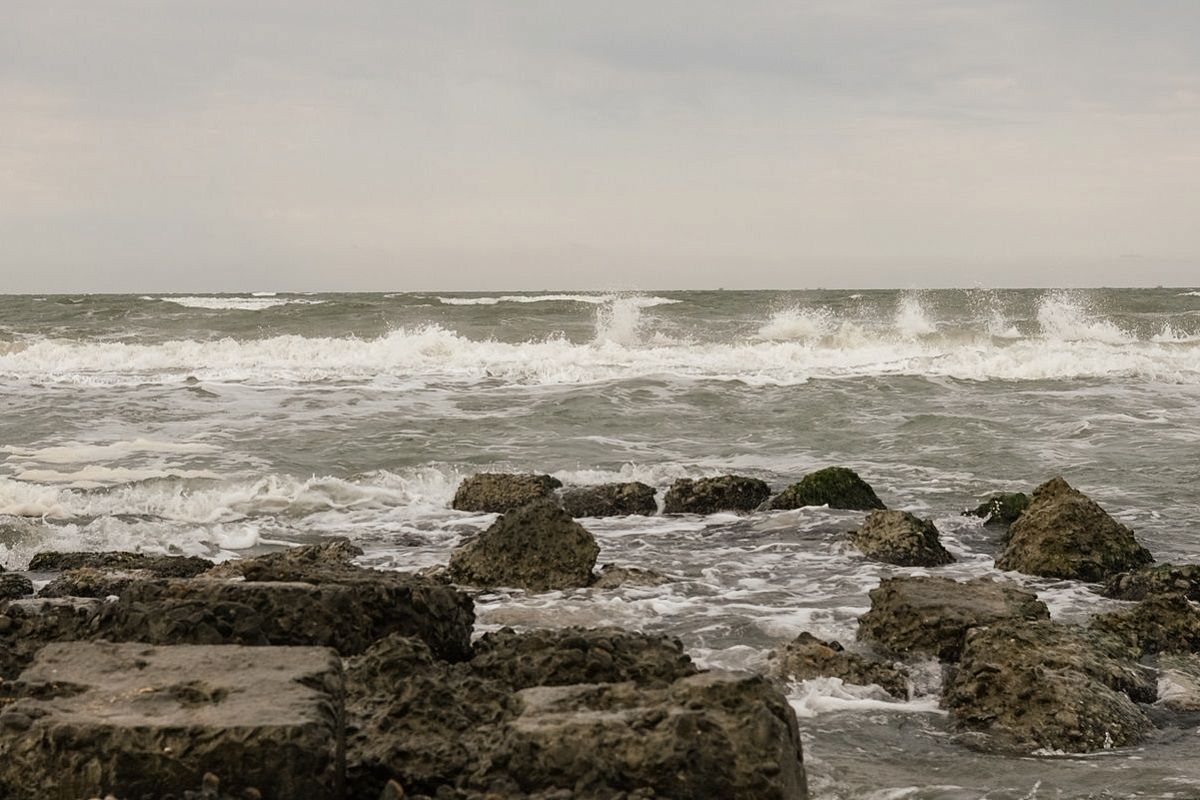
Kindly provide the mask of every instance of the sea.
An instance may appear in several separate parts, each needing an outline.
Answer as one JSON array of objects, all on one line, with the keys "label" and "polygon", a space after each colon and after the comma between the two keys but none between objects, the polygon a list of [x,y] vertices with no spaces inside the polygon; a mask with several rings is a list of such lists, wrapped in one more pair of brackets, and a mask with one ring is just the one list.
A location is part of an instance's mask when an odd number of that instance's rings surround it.
[{"label": "sea", "polygon": [[[957,563],[933,571],[865,561],[844,539],[863,514],[816,507],[784,512],[584,519],[601,544],[600,562],[657,569],[674,578],[665,586],[527,594],[503,589],[477,598],[478,629],[614,625],[677,636],[703,667],[769,669],[768,652],[804,631],[855,647],[856,622],[881,578],[895,574],[992,575],[999,532],[961,514],[993,491],[1027,490],[1059,474],[1130,526],[1160,561],[1200,561],[1200,289],[1184,288],[1075,290],[558,292],[0,296],[0,565],[19,571],[39,549],[119,549],[231,559],[299,543],[346,536],[364,549],[362,565],[408,571],[445,562],[454,546],[495,519],[449,509],[460,479],[483,470],[548,472],[568,484],[638,480],[664,490],[674,479],[732,473],[761,477],[777,489],[824,465],[845,465],[861,473],[888,505],[933,518]],[[940,670],[929,662],[915,667],[917,695],[907,703],[830,678],[791,685],[789,697],[799,717],[813,796],[818,800],[1200,798],[1200,719],[1164,715],[1161,729],[1143,745],[1082,756],[1049,752],[1021,758],[963,748],[939,702]],[[1080,583],[1008,574],[1046,600],[1055,619],[1072,622],[1117,605]]]}]

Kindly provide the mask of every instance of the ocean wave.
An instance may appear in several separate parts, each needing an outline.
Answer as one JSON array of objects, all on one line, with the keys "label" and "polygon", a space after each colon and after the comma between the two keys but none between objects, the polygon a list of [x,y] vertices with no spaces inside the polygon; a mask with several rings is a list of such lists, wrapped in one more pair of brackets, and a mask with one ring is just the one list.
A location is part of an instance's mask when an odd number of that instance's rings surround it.
[{"label": "ocean wave", "polygon": [[609,294],[526,294],[520,295],[486,296],[476,297],[459,297],[437,296],[440,302],[447,305],[494,305],[505,303],[570,302],[598,305],[609,303],[616,299],[622,299],[641,307],[650,307],[680,303],[680,300],[661,297],[647,297],[637,296],[625,297]]},{"label": "ocean wave", "polygon": [[1200,290],[1195,291],[1180,292],[1177,296],[1189,296],[1200,297]]},{"label": "ocean wave", "polygon": [[317,305],[326,302],[321,300],[294,298],[282,298],[273,293],[254,293],[250,296],[164,296],[154,297],[146,296],[142,299],[162,301],[190,308],[210,310],[239,310],[256,311],[284,305]]}]

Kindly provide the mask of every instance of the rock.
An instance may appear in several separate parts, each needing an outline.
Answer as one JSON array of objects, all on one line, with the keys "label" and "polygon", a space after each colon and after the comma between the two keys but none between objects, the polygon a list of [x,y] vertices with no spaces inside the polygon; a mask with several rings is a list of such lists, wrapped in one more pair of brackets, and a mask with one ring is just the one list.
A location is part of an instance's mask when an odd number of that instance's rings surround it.
[{"label": "rock", "polygon": [[699,514],[709,514],[725,511],[746,512],[755,510],[768,499],[770,492],[768,485],[759,479],[732,475],[725,475],[716,477],[696,479],[678,479],[670,487],[665,497],[664,512],[672,514],[684,513]]},{"label": "rock", "polygon": [[1156,665],[1159,671],[1159,704],[1170,710],[1180,712],[1200,712],[1200,656],[1193,654],[1172,653],[1159,656]]},{"label": "rock", "polygon": [[1014,493],[996,493],[972,510],[963,512],[963,516],[972,516],[984,519],[986,525],[1011,525],[1029,505],[1030,499],[1025,493],[1018,492]]},{"label": "rock", "polygon": [[1153,561],[1151,554],[1137,542],[1131,530],[1108,515],[1099,505],[1068,485],[1062,477],[1056,477],[1035,489],[1030,505],[1009,528],[1007,544],[996,562],[997,569],[1019,571],[1029,574],[1096,582],[1122,571],[1135,569]]},{"label": "rock", "polygon": [[529,688],[519,693],[521,714],[506,726],[493,757],[480,765],[487,771],[471,775],[471,782],[506,797],[519,796],[524,792],[556,790],[574,798],[608,798],[636,788],[655,798],[801,799],[808,796],[795,715],[782,694],[761,677],[741,673],[709,672],[681,679],[665,689],[641,689],[630,683]]},{"label": "rock", "polygon": [[574,488],[564,491],[562,495],[563,508],[573,517],[601,517],[635,515],[651,516],[657,512],[656,489],[646,484],[638,482],[611,483],[594,486]]},{"label": "rock", "polygon": [[27,576],[11,573],[2,573],[0,577],[0,601],[24,597],[33,594],[33,583]]},{"label": "rock", "polygon": [[66,570],[52,580],[38,592],[38,597],[83,597],[104,598],[119,594],[131,584],[146,580],[155,580],[156,576],[148,570],[137,570],[97,569],[89,567],[82,568]]},{"label": "rock", "polygon": [[907,699],[909,694],[907,678],[904,671],[893,666],[869,659],[857,654],[847,652],[837,641],[825,642],[804,631],[795,639],[772,654],[774,660],[773,671],[782,680],[809,680],[821,677],[834,677],[855,685],[877,685],[889,694],[900,699]]},{"label": "rock", "polygon": [[29,567],[30,572],[56,572],[84,568],[96,570],[143,571],[155,577],[166,578],[189,578],[201,574],[212,567],[213,563],[206,559],[190,556],[165,556],[116,551],[102,552],[71,552],[43,551],[32,557]]},{"label": "rock", "polygon": [[452,579],[461,584],[483,587],[517,587],[537,592],[586,586],[590,583],[599,548],[593,536],[560,508],[548,501],[539,501],[504,514],[484,532],[462,544],[453,551],[448,566]]},{"label": "rock", "polygon": [[632,567],[622,567],[611,564],[605,564],[600,568],[599,573],[595,575],[591,584],[592,588],[605,590],[618,588],[624,586],[638,586],[649,587],[661,585],[671,582],[671,578],[655,570]]},{"label": "rock", "polygon": [[90,599],[31,599],[13,600],[0,608],[0,685],[14,678],[31,662],[34,655],[47,643],[80,639],[87,635],[89,623],[101,605],[99,601]]},{"label": "rock", "polygon": [[915,654],[933,655],[944,661],[956,661],[960,655],[965,635],[970,628],[997,623],[1008,619],[1029,620],[1049,618],[1048,608],[1032,593],[1012,584],[981,577],[962,582],[940,577],[898,577],[883,580],[878,587],[870,592],[871,609],[860,618],[858,639],[876,642],[888,651],[903,656]]},{"label": "rock", "polygon": [[470,656],[470,637],[474,620],[471,598],[449,586],[402,573],[375,573],[378,577],[353,584],[198,580],[167,580],[136,583],[127,588],[116,602],[103,605],[90,626],[94,638],[164,644],[310,645],[331,647],[344,655],[361,652],[391,632],[420,637],[438,656],[456,661]]},{"label": "rock", "polygon": [[572,627],[558,630],[534,630],[518,634],[510,628],[486,634],[475,643],[475,655],[470,664],[473,674],[496,680],[513,689],[535,686],[632,681],[640,686],[665,685],[679,678],[695,674],[697,670],[677,639],[628,632],[615,628],[590,629]]},{"label": "rock", "polygon": [[870,513],[860,530],[850,534],[850,542],[868,557],[888,563],[905,566],[939,566],[954,562],[954,558],[940,543],[939,532],[931,520],[923,520],[908,512],[893,510],[875,510]]},{"label": "rock", "polygon": [[230,560],[209,569],[203,577],[224,578],[245,576],[248,571],[275,571],[292,570],[312,576],[327,571],[331,572],[349,564],[364,553],[361,548],[344,539],[336,539],[331,541],[299,546],[251,558]]},{"label": "rock", "polygon": [[1143,654],[1166,652],[1200,652],[1200,611],[1183,594],[1152,594],[1131,609],[1095,615],[1091,622],[1091,627],[1097,630],[1110,633]]},{"label": "rock", "polygon": [[[653,787],[657,797],[803,797],[782,788],[801,769],[794,721],[783,697],[757,678],[739,679],[725,689],[689,689],[684,682],[700,677],[676,640],[609,629],[571,629],[518,633],[506,629],[482,637],[474,659],[452,665],[439,660],[418,640],[392,635],[348,662],[351,723],[348,744],[348,795],[376,798],[391,779],[412,795],[463,798],[497,797],[640,798]],[[565,746],[575,752],[575,766],[546,763],[518,727],[532,720],[525,691],[542,691],[548,686],[609,692],[632,707],[616,716],[630,721],[618,741],[615,722],[601,730],[588,725],[615,710],[603,703],[574,717],[580,728],[566,731],[567,738],[554,746],[556,758],[565,758]],[[693,795],[669,786],[701,779],[687,773],[717,770],[722,779],[710,792]],[[609,747],[624,751],[618,758],[598,755]],[[703,732],[707,738],[701,746],[692,740]],[[679,761],[689,749],[695,756],[685,763]],[[762,787],[760,794],[739,786]],[[640,746],[640,758],[629,760]],[[599,683],[578,685],[587,678]]]},{"label": "rock", "polygon": [[560,481],[548,475],[503,473],[479,473],[464,480],[458,487],[451,508],[463,511],[493,513],[505,513],[535,501],[552,497],[554,490],[562,486]]},{"label": "rock", "polygon": [[341,798],[343,756],[342,739],[344,692],[340,661],[335,653],[323,648],[247,648],[232,646],[151,647],[143,644],[63,643],[47,645],[17,682],[18,700],[0,713],[0,795],[11,800],[41,800],[48,797],[86,798],[111,792],[129,797],[180,795],[204,783],[213,790],[214,778],[204,779],[207,770],[217,770],[230,788],[254,787],[267,797]]},{"label": "rock", "polygon": [[1048,622],[1009,621],[969,631],[960,661],[944,691],[943,702],[961,729],[983,733],[967,740],[970,744],[1027,752],[1039,749],[1085,752],[1138,743],[1151,729],[1150,721],[1135,702],[1152,702],[1157,694],[1153,673],[1137,664],[1135,652],[1111,638],[1077,627]]},{"label": "rock", "polygon": [[1200,565],[1196,564],[1178,565],[1162,564],[1142,568],[1131,572],[1122,572],[1107,579],[1101,591],[1104,596],[1114,599],[1136,601],[1157,593],[1183,593],[1189,600],[1200,601]]},{"label": "rock", "polygon": [[804,476],[800,481],[791,485],[773,499],[770,508],[777,510],[789,510],[807,506],[827,506],[832,509],[865,510],[885,509],[886,507],[873,490],[858,474],[848,468],[835,466],[822,469]]}]

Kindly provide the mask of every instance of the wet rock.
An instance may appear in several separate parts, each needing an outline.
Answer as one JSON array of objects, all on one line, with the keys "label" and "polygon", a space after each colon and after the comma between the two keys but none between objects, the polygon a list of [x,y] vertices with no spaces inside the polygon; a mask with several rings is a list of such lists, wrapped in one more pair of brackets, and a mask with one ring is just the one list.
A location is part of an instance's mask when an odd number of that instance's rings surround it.
[{"label": "wet rock", "polygon": [[483,587],[517,587],[532,591],[546,591],[590,585],[599,549],[593,536],[560,508],[548,501],[539,501],[505,513],[485,531],[456,548],[451,555],[448,567],[452,579],[461,584]]},{"label": "wet rock", "polygon": [[568,489],[562,493],[563,508],[573,517],[601,517],[635,515],[651,516],[657,512],[656,489],[646,484],[637,482],[613,483]]},{"label": "wet rock", "polygon": [[118,601],[103,606],[90,626],[92,638],[165,644],[310,645],[331,647],[344,655],[359,653],[390,633],[418,636],[440,657],[457,660],[468,657],[474,617],[471,599],[449,586],[402,573],[377,573],[377,579],[352,584],[198,580],[171,580],[135,583],[123,592]]},{"label": "wet rock", "polygon": [[679,678],[695,674],[697,670],[678,639],[634,633],[614,628],[591,629],[571,627],[557,630],[534,630],[518,634],[510,628],[483,635],[475,644],[475,655],[470,664],[474,674],[496,680],[513,689],[521,689],[533,686],[632,681],[640,686],[665,685]]},{"label": "wet rock", "polygon": [[5,680],[12,680],[30,663],[35,653],[48,643],[80,639],[86,637],[90,621],[102,604],[94,599],[29,599],[13,600],[0,607],[0,685]]},{"label": "wet rock", "polygon": [[825,642],[807,632],[803,632],[795,639],[772,654],[774,663],[772,669],[775,675],[784,680],[809,680],[821,677],[834,677],[855,685],[877,685],[889,694],[900,699],[908,699],[908,682],[904,671],[893,666],[869,659],[863,656],[847,652],[837,641]]},{"label": "wet rock", "polygon": [[0,577],[0,601],[24,597],[33,594],[33,585],[31,580],[25,576],[12,573],[2,573]]},{"label": "wet rock", "polygon": [[97,569],[88,567],[66,570],[52,580],[38,592],[38,597],[82,597],[103,598],[119,594],[130,585],[140,581],[157,579],[153,572],[142,570]]},{"label": "wet rock", "polygon": [[1122,571],[1135,569],[1153,561],[1151,554],[1137,542],[1131,530],[1108,515],[1099,505],[1072,487],[1061,477],[1056,477],[1035,489],[1030,505],[1010,527],[1005,548],[996,562],[997,569],[1018,571],[1030,574],[1096,582]]},{"label": "wet rock", "polygon": [[1182,594],[1155,594],[1146,598],[1130,609],[1096,615],[1091,622],[1091,628],[1112,634],[1141,653],[1146,654],[1165,652],[1200,652],[1200,610]]},{"label": "wet rock", "polygon": [[808,506],[827,506],[832,509],[871,510],[887,508],[874,491],[858,474],[848,468],[835,466],[822,469],[804,476],[800,481],[791,485],[772,500],[771,509],[788,510]]},{"label": "wet rock", "polygon": [[332,572],[349,564],[364,553],[361,548],[344,539],[336,539],[331,541],[303,545],[251,558],[230,560],[208,570],[203,577],[226,578],[246,576],[247,571],[272,572],[279,574],[287,569],[297,573],[302,572],[311,576],[326,572]]},{"label": "wet rock", "polygon": [[944,661],[956,661],[960,655],[966,633],[971,628],[1012,619],[1029,620],[1049,618],[1047,606],[1036,598],[1036,594],[1009,583],[980,578],[961,582],[939,577],[898,577],[883,580],[879,586],[870,592],[871,609],[860,618],[859,639],[877,643],[888,651],[903,656],[914,654],[932,655]]},{"label": "wet rock", "polygon": [[1030,499],[1025,493],[1017,492],[1015,493],[998,493],[994,494],[974,509],[964,512],[964,516],[972,516],[984,519],[986,525],[1011,525],[1029,505]]},{"label": "wet rock", "polygon": [[877,510],[871,512],[860,529],[850,534],[850,542],[870,558],[888,563],[905,566],[939,566],[953,562],[954,558],[940,543],[939,532],[931,520],[923,520],[908,512],[893,510]]},{"label": "wet rock", "polygon": [[190,556],[166,556],[117,551],[99,552],[71,552],[43,551],[33,556],[28,569],[33,572],[56,572],[84,568],[96,570],[140,570],[159,578],[189,578],[201,574],[212,567],[213,563],[206,559]]},{"label": "wet rock", "polygon": [[[214,778],[204,778],[209,769],[222,772],[221,781],[231,789],[254,787],[266,797],[341,798],[343,689],[340,659],[327,648],[151,647],[142,644],[62,643],[48,645],[18,681],[19,700],[0,713],[0,796],[14,800],[41,800],[48,797],[83,798],[111,793],[128,797],[180,796],[205,782],[215,795]],[[5,722],[18,717],[17,726]]]},{"label": "wet rock", "polygon": [[1152,702],[1157,695],[1153,673],[1136,663],[1136,653],[1114,639],[1082,628],[1049,622],[1010,621],[969,631],[960,661],[944,691],[943,702],[961,729],[978,733],[965,741],[980,747],[1030,752],[1039,749],[1084,752],[1135,744],[1151,730],[1151,723],[1136,702]]},{"label": "wet rock", "polygon": [[623,567],[611,564],[604,564],[594,578],[590,587],[597,589],[613,589],[625,586],[638,586],[649,587],[661,585],[671,582],[671,578],[655,570],[632,567]]},{"label": "wet rock", "polygon": [[1162,564],[1142,568],[1134,571],[1120,573],[1107,579],[1101,591],[1104,596],[1115,599],[1132,601],[1141,600],[1153,594],[1166,593],[1179,593],[1185,595],[1189,600],[1200,601],[1200,565],[1196,564],[1178,565]]},{"label": "wet rock", "polygon": [[770,492],[768,485],[759,479],[732,475],[725,475],[716,477],[696,479],[678,479],[670,487],[665,497],[664,512],[672,513],[710,514],[725,511],[746,512],[755,510],[768,499]]},{"label": "wet rock", "polygon": [[458,487],[451,508],[463,511],[493,513],[505,513],[538,500],[551,498],[554,491],[562,486],[559,480],[548,475],[504,473],[479,473],[464,480]]},{"label": "wet rock", "polygon": [[1200,712],[1200,656],[1193,654],[1172,653],[1159,656],[1155,664],[1159,672],[1159,704],[1172,711],[1185,712]]},{"label": "wet rock", "polygon": [[604,798],[637,789],[657,798],[806,798],[807,790],[795,715],[783,696],[762,677],[736,673],[710,672],[681,679],[666,689],[641,689],[629,683],[531,688],[519,693],[521,714],[506,727],[485,773],[472,775],[472,782],[507,797],[537,791],[559,790],[573,797]]}]

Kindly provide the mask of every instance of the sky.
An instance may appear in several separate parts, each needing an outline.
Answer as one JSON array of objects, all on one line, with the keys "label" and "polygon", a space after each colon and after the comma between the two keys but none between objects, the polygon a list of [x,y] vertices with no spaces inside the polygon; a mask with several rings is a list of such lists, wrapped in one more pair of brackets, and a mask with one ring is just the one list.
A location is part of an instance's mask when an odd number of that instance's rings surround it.
[{"label": "sky", "polygon": [[1200,4],[1194,0],[985,0],[636,1],[278,0],[0,0],[0,292],[419,290],[1194,285],[1200,280]]}]

